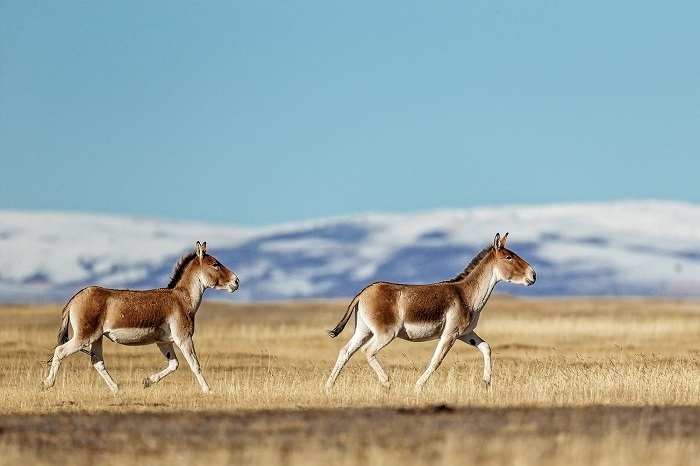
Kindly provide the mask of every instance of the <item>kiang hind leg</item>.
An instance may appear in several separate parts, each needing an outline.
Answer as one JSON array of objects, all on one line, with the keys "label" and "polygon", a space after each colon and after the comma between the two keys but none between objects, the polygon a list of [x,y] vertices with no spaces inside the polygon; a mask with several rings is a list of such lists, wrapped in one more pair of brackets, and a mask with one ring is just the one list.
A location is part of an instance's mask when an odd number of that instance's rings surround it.
[{"label": "kiang hind leg", "polygon": [[91,344],[91,361],[94,367],[107,384],[113,393],[118,393],[119,389],[118,386],[107,371],[105,367],[103,356],[102,335]]},{"label": "kiang hind leg", "polygon": [[57,373],[61,363],[65,358],[79,351],[90,344],[84,338],[80,338],[74,334],[73,338],[63,344],[56,347],[54,353],[50,362],[51,366],[48,374],[44,382],[44,387],[49,388],[53,386],[55,382]]},{"label": "kiang hind leg", "polygon": [[169,342],[165,343],[157,343],[158,348],[168,361],[168,366],[163,370],[144,379],[143,383],[144,389],[158,382],[178,368],[179,363],[175,352],[173,343]]},{"label": "kiang hind leg", "polygon": [[339,352],[338,359],[325,385],[325,389],[328,391],[332,388],[339,374],[345,365],[356,351],[361,348],[364,343],[370,338],[371,332],[362,319],[357,317],[355,332],[349,341]]},{"label": "kiang hind leg", "polygon": [[388,376],[380,364],[376,356],[379,351],[394,339],[394,335],[389,333],[390,334],[375,333],[362,348],[362,350],[370,365],[376,373],[380,382],[384,386],[388,388],[390,385]]}]

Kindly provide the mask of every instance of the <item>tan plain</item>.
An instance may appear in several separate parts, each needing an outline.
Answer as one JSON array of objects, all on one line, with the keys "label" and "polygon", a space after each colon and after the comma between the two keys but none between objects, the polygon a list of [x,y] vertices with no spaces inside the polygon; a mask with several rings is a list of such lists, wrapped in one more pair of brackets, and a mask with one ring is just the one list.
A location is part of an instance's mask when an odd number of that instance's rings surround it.
[{"label": "tan plain", "polygon": [[[492,345],[494,366],[492,386],[487,389],[481,381],[482,356],[477,350],[458,341],[418,398],[412,390],[429,361],[437,342],[415,343],[395,340],[378,354],[393,387],[384,389],[360,352],[349,361],[330,396],[322,388],[339,350],[352,335],[353,321],[336,340],[324,334],[343,315],[348,302],[332,301],[248,305],[204,302],[197,315],[195,342],[204,373],[215,394],[203,395],[182,357],[179,370],[154,386],[143,390],[141,380],[165,367],[166,362],[155,346],[133,347],[104,343],[106,366],[123,391],[113,396],[83,353],[74,355],[65,360],[53,389],[40,389],[59,324],[61,306],[0,307],[0,459],[3,465],[21,459],[40,464],[71,457],[78,463],[98,460],[111,464],[138,460],[145,451],[153,463],[181,464],[203,460],[215,464],[318,464],[395,463],[409,460],[434,464],[463,464],[476,458],[496,464],[590,464],[634,464],[650,457],[678,464],[691,463],[700,453],[700,413],[700,302],[639,300],[527,300],[493,297],[484,310],[477,332]],[[160,420],[170,425],[182,425],[181,435],[188,435],[186,419],[213,419],[228,426],[264,419],[284,419],[286,429],[267,420],[255,437],[214,441],[217,424],[202,423],[202,438],[182,450],[183,443],[156,437],[149,443],[137,427]],[[23,422],[52,423],[69,418],[75,431],[94,422],[96,416],[117,421],[123,439],[137,433],[146,446],[132,450],[101,436],[99,448],[68,435],[65,448],[56,445],[49,434],[41,436],[21,427]],[[348,420],[330,429],[326,423],[345,416]],[[382,435],[374,441],[369,433],[374,425]],[[438,440],[423,444],[424,435],[437,435]],[[468,424],[480,418],[483,429]],[[664,436],[654,434],[662,425],[666,428]],[[465,448],[479,451],[466,457]],[[441,424],[453,426],[441,433]],[[387,413],[375,420],[372,413]],[[468,431],[454,430],[463,424]],[[560,426],[551,432],[545,426]]]}]

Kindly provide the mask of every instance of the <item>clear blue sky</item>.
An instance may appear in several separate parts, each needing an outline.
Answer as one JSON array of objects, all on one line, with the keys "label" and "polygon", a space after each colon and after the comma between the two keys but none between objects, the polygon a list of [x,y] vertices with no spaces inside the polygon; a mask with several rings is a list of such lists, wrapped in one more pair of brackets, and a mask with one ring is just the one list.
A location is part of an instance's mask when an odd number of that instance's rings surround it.
[{"label": "clear blue sky", "polygon": [[700,2],[657,1],[437,2],[332,1],[120,2],[0,0],[0,209],[42,209],[112,213],[246,225],[259,225],[369,211],[408,212],[435,208],[628,199],[668,199],[700,203]]}]

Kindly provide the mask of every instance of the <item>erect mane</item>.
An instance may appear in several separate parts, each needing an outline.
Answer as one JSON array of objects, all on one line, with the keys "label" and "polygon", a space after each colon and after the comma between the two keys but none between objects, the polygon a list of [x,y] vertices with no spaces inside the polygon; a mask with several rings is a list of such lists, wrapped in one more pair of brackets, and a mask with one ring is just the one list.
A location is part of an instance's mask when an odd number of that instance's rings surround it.
[{"label": "erect mane", "polygon": [[197,255],[195,251],[193,251],[183,256],[177,263],[174,269],[173,274],[169,283],[167,287],[169,289],[173,289],[181,279],[187,266]]},{"label": "erect mane", "polygon": [[485,256],[493,250],[493,245],[489,245],[476,255],[464,270],[458,275],[448,282],[454,282],[459,281],[466,277],[471,271],[473,271],[484,258]]}]

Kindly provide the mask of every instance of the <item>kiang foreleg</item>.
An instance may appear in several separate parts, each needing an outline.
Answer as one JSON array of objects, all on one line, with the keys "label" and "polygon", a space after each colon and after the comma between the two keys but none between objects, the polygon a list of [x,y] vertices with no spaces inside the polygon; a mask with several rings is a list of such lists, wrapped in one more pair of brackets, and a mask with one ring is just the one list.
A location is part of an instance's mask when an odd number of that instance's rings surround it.
[{"label": "kiang foreleg", "polygon": [[175,342],[182,352],[192,371],[195,375],[204,393],[211,393],[211,390],[202,373],[201,367],[196,354],[193,342],[191,337],[186,337],[180,339]]},{"label": "kiang foreleg", "polygon": [[440,365],[448,352],[454,344],[456,340],[456,336],[454,332],[445,332],[440,338],[435,352],[427,369],[417,382],[415,388],[416,393],[420,393],[427,380]]},{"label": "kiang foreleg", "polygon": [[161,343],[157,343],[158,348],[168,361],[168,366],[163,370],[144,379],[143,383],[144,389],[158,382],[176,370],[179,366],[179,362],[175,352],[173,342],[163,342]]},{"label": "kiang foreleg", "polygon": [[487,386],[491,383],[492,368],[491,351],[490,345],[476,334],[475,332],[471,332],[459,338],[459,339],[472,346],[476,347],[482,353],[484,362],[483,379]]}]

